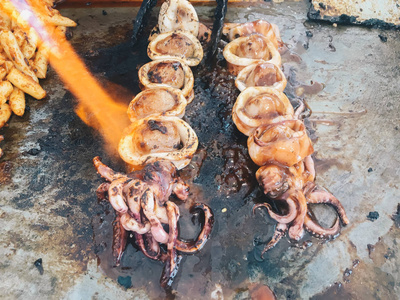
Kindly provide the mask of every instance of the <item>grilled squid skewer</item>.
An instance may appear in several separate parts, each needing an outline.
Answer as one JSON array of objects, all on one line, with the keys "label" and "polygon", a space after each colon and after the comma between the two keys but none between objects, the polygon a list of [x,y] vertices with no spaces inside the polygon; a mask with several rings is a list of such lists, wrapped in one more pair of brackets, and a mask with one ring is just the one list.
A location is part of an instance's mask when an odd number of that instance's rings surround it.
[{"label": "grilled squid skewer", "polygon": [[[300,119],[305,106],[301,105],[295,112],[286,96],[282,93],[287,82],[280,68],[280,55],[278,50],[282,45],[277,27],[264,21],[260,20],[235,26],[230,24],[226,29],[231,40],[224,50],[224,55],[231,73],[237,76],[235,83],[238,89],[242,91],[233,107],[233,120],[239,130],[249,136],[248,141],[249,154],[252,160],[260,167],[256,175],[262,189],[267,196],[278,201],[286,202],[289,209],[288,213],[284,215],[277,214],[268,203],[257,204],[254,208],[261,207],[267,208],[270,216],[278,222],[276,230],[271,240],[263,251],[262,255],[274,246],[287,232],[290,238],[297,241],[302,238],[305,229],[320,238],[334,238],[340,231],[340,219],[345,226],[349,223],[343,207],[335,197],[327,192],[316,189],[314,162],[311,156],[314,150],[304,124]],[[307,203],[317,203],[330,204],[337,210],[338,216],[332,228],[323,228],[310,215]]]}]

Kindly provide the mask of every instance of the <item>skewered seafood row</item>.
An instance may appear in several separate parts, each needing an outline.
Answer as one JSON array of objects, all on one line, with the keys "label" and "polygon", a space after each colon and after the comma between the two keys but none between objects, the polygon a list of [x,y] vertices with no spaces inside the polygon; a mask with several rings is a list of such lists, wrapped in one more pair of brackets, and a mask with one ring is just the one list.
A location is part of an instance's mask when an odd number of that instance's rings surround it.
[{"label": "skewered seafood row", "polygon": [[[171,0],[165,2],[160,10],[159,21],[160,34],[154,36],[148,47],[148,55],[153,61],[140,68],[139,75],[142,91],[130,102],[127,113],[132,123],[123,133],[118,148],[120,156],[134,171],[128,174],[117,173],[102,163],[98,157],[94,158],[94,164],[99,174],[108,181],[99,186],[97,193],[99,198],[105,198],[106,194],[116,213],[116,218],[113,224],[114,228],[113,253],[116,265],[120,264],[129,232],[133,233],[136,243],[146,257],[164,262],[164,268],[161,280],[162,287],[169,287],[177,273],[181,257],[178,253],[192,254],[202,249],[209,237],[214,222],[212,210],[205,204],[195,203],[190,211],[201,210],[204,216],[204,222],[197,238],[190,242],[179,240],[178,235],[179,207],[169,199],[172,193],[181,201],[186,201],[189,195],[189,186],[178,176],[178,171],[189,164],[198,146],[198,137],[189,124],[182,120],[186,107],[194,98],[193,84],[194,80],[190,66],[197,65],[203,58],[203,49],[194,34],[199,27],[197,15],[191,4],[185,0]],[[191,17],[186,32],[184,21]],[[162,250],[159,244],[167,244],[167,251]],[[163,224],[168,225],[168,233],[164,228]],[[180,22],[171,24],[171,20],[177,20]]]},{"label": "skewered seafood row", "polygon": [[[260,167],[256,174],[257,179],[264,192],[270,198],[287,206],[287,213],[283,215],[276,213],[269,203],[261,203],[254,206],[253,210],[259,207],[265,207],[268,211],[270,216],[278,222],[273,237],[263,250],[262,255],[277,244],[287,231],[291,239],[298,240],[302,238],[305,229],[317,237],[330,239],[336,237],[340,231],[340,221],[346,226],[349,222],[342,204],[331,194],[315,185],[315,175],[314,162],[311,156],[314,150],[304,124],[300,117],[305,105],[300,105],[295,111],[283,91],[287,82],[280,68],[281,59],[278,49],[281,44],[279,36],[279,31],[276,26],[261,20],[236,26],[231,25],[225,30],[232,41],[224,48],[224,55],[233,74],[237,74],[235,84],[241,91],[233,108],[233,120],[239,130],[248,137],[249,156]],[[307,204],[323,203],[332,205],[336,209],[338,216],[332,228],[324,228],[313,218]]]}]

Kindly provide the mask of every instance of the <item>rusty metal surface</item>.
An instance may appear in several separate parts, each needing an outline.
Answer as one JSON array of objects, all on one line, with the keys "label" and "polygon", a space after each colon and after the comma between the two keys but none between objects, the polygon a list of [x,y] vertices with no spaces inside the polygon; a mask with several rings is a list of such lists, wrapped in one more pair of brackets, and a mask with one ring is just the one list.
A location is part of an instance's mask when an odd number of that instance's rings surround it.
[{"label": "rusty metal surface", "polygon": [[349,23],[380,27],[395,27],[400,28],[400,4],[398,0],[378,0],[380,1],[370,0],[357,1],[353,0],[312,0],[310,8],[309,16],[311,19],[328,21],[334,23]]},{"label": "rusty metal surface", "polygon": [[[400,194],[398,190],[400,142],[399,119],[400,33],[355,27],[336,27],[309,23],[306,19],[308,4],[304,2],[287,2],[280,4],[265,3],[252,7],[228,7],[227,22],[267,19],[280,27],[283,40],[288,43],[289,50],[283,58],[285,72],[289,77],[288,96],[303,95],[313,111],[309,124],[315,143],[317,166],[317,183],[327,188],[340,199],[347,211],[351,224],[343,229],[340,237],[328,243],[306,236],[303,240],[312,243],[290,244],[286,239],[265,255],[265,261],[258,260],[259,252],[273,232],[274,222],[264,213],[250,214],[253,203],[262,200],[254,179],[255,166],[248,160],[245,137],[235,129],[230,116],[230,110],[238,93],[231,78],[226,75],[222,60],[210,72],[199,68],[194,70],[196,99],[187,108],[186,119],[199,135],[200,147],[206,155],[198,179],[191,183],[193,197],[212,206],[216,216],[216,225],[211,239],[200,253],[184,258],[174,285],[174,293],[167,297],[181,299],[209,299],[216,290],[221,289],[225,299],[247,299],[249,283],[257,282],[269,285],[279,299],[396,299],[400,293],[400,275],[399,218],[396,214]],[[23,118],[13,117],[8,128],[1,130],[7,140],[3,148],[6,154],[2,161],[12,162],[11,177],[0,187],[0,260],[2,296],[8,299],[30,298],[53,299],[159,299],[167,296],[158,286],[162,265],[144,258],[131,244],[120,268],[113,268],[108,260],[113,213],[108,203],[98,203],[94,191],[101,180],[92,167],[91,158],[100,154],[113,168],[123,170],[124,166],[116,155],[106,153],[99,135],[80,121],[73,111],[75,100],[63,87],[55,73],[51,70],[48,78],[42,82],[50,96],[41,102],[28,98],[29,111]],[[66,9],[61,13],[79,22],[71,41],[100,80],[122,100],[128,102],[133,94],[138,93],[137,66],[147,61],[144,41],[132,54],[127,43],[137,8],[102,9],[88,8],[84,9]],[[182,213],[181,236],[191,237],[198,226],[191,223],[189,214]],[[327,225],[333,220],[332,211],[315,207],[316,215]],[[197,7],[201,19],[211,24],[212,8]],[[130,279],[132,287],[126,288],[118,283],[122,277]],[[42,257],[43,276],[33,263]],[[367,217],[369,212],[379,212],[377,219]],[[186,207],[183,203],[179,208],[184,212]]]}]

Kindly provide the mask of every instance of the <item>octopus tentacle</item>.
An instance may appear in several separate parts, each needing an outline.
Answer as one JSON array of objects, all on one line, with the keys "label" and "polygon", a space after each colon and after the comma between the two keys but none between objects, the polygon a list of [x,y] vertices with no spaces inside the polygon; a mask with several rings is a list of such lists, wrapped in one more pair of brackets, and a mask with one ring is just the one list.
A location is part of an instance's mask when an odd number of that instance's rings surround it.
[{"label": "octopus tentacle", "polygon": [[101,200],[105,200],[107,194],[110,184],[111,183],[105,182],[101,184],[100,185],[96,190],[96,194],[98,199]]},{"label": "octopus tentacle", "polygon": [[214,222],[214,216],[212,211],[210,207],[205,204],[201,203],[195,203],[191,208],[191,214],[197,209],[201,209],[204,213],[205,218],[204,223],[200,232],[196,240],[192,242],[188,242],[177,239],[176,244],[176,249],[181,252],[191,254],[195,253],[203,248],[205,244],[209,238]]},{"label": "octopus tentacle", "polygon": [[267,209],[270,216],[272,218],[278,222],[280,223],[287,224],[291,222],[296,218],[297,214],[297,210],[295,202],[290,198],[289,198],[285,200],[282,200],[287,202],[289,208],[289,212],[285,215],[280,215],[273,212],[271,207],[270,204],[266,203],[261,203],[254,205],[253,210],[253,215],[254,213],[256,208],[263,207]]},{"label": "octopus tentacle", "polygon": [[151,228],[150,224],[147,222],[142,224],[142,223],[138,221],[128,213],[123,213],[125,214],[121,214],[120,221],[123,227],[128,231],[132,231],[137,233],[142,234],[149,232]]},{"label": "octopus tentacle", "polygon": [[109,196],[109,200],[111,204],[116,211],[120,213],[125,213],[128,211],[128,207],[125,202],[125,197],[123,192],[124,188],[124,184],[126,183],[127,179],[127,177],[123,177],[125,178],[120,178],[115,180],[111,182],[108,192]]},{"label": "octopus tentacle", "polygon": [[288,224],[278,223],[275,230],[273,237],[271,239],[265,247],[261,253],[261,258],[263,258],[263,256],[265,253],[266,252],[276,246],[276,245],[281,239],[285,234],[288,228]]},{"label": "octopus tentacle", "polygon": [[177,221],[176,211],[178,210],[176,206],[173,202],[167,201],[166,203],[167,211],[169,222],[169,236],[167,246],[167,257],[160,281],[162,287],[167,287],[171,286],[173,280],[177,273],[178,269],[179,263],[181,259],[177,254],[175,247],[176,242],[178,234]]},{"label": "octopus tentacle", "polygon": [[149,221],[151,225],[151,232],[154,237],[158,242],[163,243],[167,243],[168,241],[168,235],[163,228],[161,223],[159,219],[157,217],[154,211],[155,207],[155,201],[154,196],[151,190],[147,189],[143,194],[141,198],[141,203],[143,210],[143,212],[146,217]]},{"label": "octopus tentacle", "polygon": [[314,181],[316,173],[315,170],[315,166],[313,158],[309,155],[304,158],[304,163],[305,167],[309,173],[310,173],[312,177],[309,181],[312,182]]},{"label": "octopus tentacle", "polygon": [[120,221],[121,214],[117,213],[114,221],[112,225],[113,225],[113,236],[112,251],[114,259],[115,266],[119,266],[125,249],[127,240],[128,234],[124,227],[122,225]]},{"label": "octopus tentacle", "polygon": [[324,228],[311,218],[310,216],[306,215],[304,223],[306,230],[315,236],[319,238],[325,238],[332,239],[336,237],[340,232],[340,225],[339,218],[336,218],[336,220],[333,226],[329,228]]},{"label": "octopus tentacle", "polygon": [[173,192],[176,196],[179,199],[183,201],[187,200],[187,199],[189,195],[189,186],[180,178],[178,178],[173,188]]},{"label": "octopus tentacle", "polygon": [[123,191],[127,201],[126,201],[129,208],[131,214],[134,216],[136,220],[140,222],[141,198],[147,186],[137,179],[133,179],[125,185]]},{"label": "octopus tentacle", "polygon": [[122,177],[126,177],[127,176],[121,173],[117,172],[116,172],[110,168],[106,165],[101,162],[101,158],[98,156],[97,156],[93,158],[93,163],[97,171],[102,177],[111,182],[114,180]]},{"label": "octopus tentacle", "polygon": [[307,198],[308,202],[314,204],[319,204],[321,203],[330,204],[335,207],[336,210],[343,224],[345,225],[349,224],[349,220],[345,212],[344,208],[338,199],[330,193],[326,191],[320,190],[315,190],[309,194]]},{"label": "octopus tentacle", "polygon": [[288,233],[290,238],[295,240],[299,240],[302,238],[304,231],[303,227],[304,223],[304,219],[306,215],[307,211],[307,203],[306,199],[304,195],[301,191],[295,191],[295,192],[291,194],[289,198],[295,197],[294,201],[298,204],[298,213],[291,225]]},{"label": "octopus tentacle", "polygon": [[145,243],[143,237],[143,235],[135,232],[135,238],[136,242],[140,249],[146,257],[147,257],[154,260],[160,260],[161,255],[159,250],[156,255],[151,254],[146,248]]},{"label": "octopus tentacle", "polygon": [[293,119],[300,119],[301,114],[303,113],[306,107],[305,103],[303,102],[305,101],[300,100],[299,103],[299,105],[295,111],[294,116],[293,114]]},{"label": "octopus tentacle", "polygon": [[146,251],[152,255],[156,256],[160,254],[160,247],[158,243],[151,234],[152,233],[148,232],[144,234],[144,235],[147,245],[148,250]]}]

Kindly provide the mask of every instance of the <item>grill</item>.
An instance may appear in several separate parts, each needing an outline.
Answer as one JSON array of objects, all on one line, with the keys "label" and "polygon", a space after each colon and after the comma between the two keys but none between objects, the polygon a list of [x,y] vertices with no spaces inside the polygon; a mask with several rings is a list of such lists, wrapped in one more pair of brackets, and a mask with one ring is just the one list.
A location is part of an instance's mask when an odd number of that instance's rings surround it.
[{"label": "grill", "polygon": [[[21,118],[13,117],[8,128],[2,130],[6,140],[0,171],[6,174],[0,188],[1,267],[4,275],[1,284],[5,297],[16,298],[24,296],[47,298],[93,298],[105,299],[119,297],[197,299],[211,297],[211,293],[221,287],[225,298],[246,299],[250,283],[268,284],[280,299],[343,297],[379,297],[389,299],[398,294],[398,221],[397,209],[399,165],[399,77],[400,37],[397,31],[323,25],[306,20],[308,2],[286,2],[281,4],[255,3],[250,6],[237,4],[228,7],[227,22],[240,22],[265,19],[278,25],[289,50],[283,55],[284,72],[289,81],[285,92],[296,107],[296,97],[304,97],[314,112],[306,123],[316,147],[317,183],[330,189],[345,207],[351,223],[336,240],[328,243],[306,235],[299,244],[290,244],[286,238],[265,255],[264,262],[259,259],[260,252],[273,233],[275,222],[262,210],[251,216],[252,205],[265,200],[255,179],[256,167],[248,156],[245,136],[237,130],[231,119],[231,110],[239,93],[222,57],[223,40],[212,65],[194,68],[195,86],[195,100],[187,107],[184,119],[193,127],[199,138],[199,149],[191,165],[180,174],[189,181],[192,194],[188,203],[181,203],[180,236],[186,238],[195,237],[201,220],[187,211],[192,201],[205,202],[213,208],[216,222],[211,238],[200,253],[184,257],[171,291],[164,292],[158,285],[163,264],[146,259],[132,244],[128,246],[120,267],[112,267],[111,253],[113,210],[107,202],[97,202],[95,190],[102,181],[96,174],[91,161],[97,154],[114,169],[124,171],[125,167],[118,154],[105,152],[100,135],[82,122],[73,111],[76,101],[63,87],[53,70],[42,83],[49,96],[41,102],[28,98],[28,112]],[[150,60],[146,56],[147,36],[157,17],[157,7],[152,14],[137,45],[132,49],[129,42],[132,29],[132,19],[139,9],[135,7],[108,7],[64,8],[61,13],[78,22],[79,26],[72,31],[72,43],[91,70],[113,96],[126,104],[140,91],[137,74],[139,67]],[[323,226],[330,226],[335,219],[331,208],[318,206],[314,211]],[[201,21],[212,25],[213,6],[198,6],[197,10]],[[42,257],[43,275],[35,267],[34,262]],[[369,212],[379,212],[379,218],[367,218]],[[387,36],[387,42],[383,43],[378,35]]]}]

